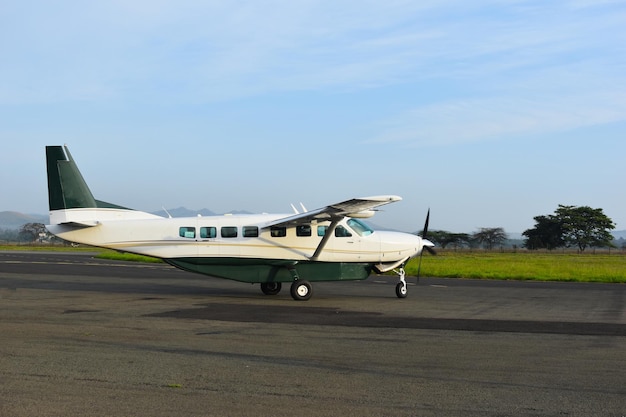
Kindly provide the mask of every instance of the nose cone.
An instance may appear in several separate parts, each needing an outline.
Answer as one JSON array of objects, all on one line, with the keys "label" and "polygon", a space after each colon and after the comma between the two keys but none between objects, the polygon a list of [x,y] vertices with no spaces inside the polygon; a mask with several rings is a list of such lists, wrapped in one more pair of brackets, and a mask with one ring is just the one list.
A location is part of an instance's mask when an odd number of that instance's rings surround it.
[{"label": "nose cone", "polygon": [[380,234],[381,250],[386,259],[395,258],[394,260],[400,260],[419,255],[425,245],[435,246],[430,242],[416,235],[408,233],[386,231],[382,232],[376,232]]},{"label": "nose cone", "polygon": [[413,244],[414,250],[411,256],[412,257],[419,255],[423,249],[424,243],[424,239],[423,239],[419,236],[415,235],[411,235],[412,237]]},{"label": "nose cone", "polygon": [[415,254],[412,256],[416,256],[421,254],[424,249],[429,250],[427,251],[434,255],[434,250],[431,248],[435,248],[435,244],[429,240],[427,239],[421,238],[420,236],[416,236],[419,240],[419,247]]},{"label": "nose cone", "polygon": [[426,239],[421,239],[422,243],[422,250],[424,247],[428,247],[430,248],[435,247],[435,244],[430,241]]}]

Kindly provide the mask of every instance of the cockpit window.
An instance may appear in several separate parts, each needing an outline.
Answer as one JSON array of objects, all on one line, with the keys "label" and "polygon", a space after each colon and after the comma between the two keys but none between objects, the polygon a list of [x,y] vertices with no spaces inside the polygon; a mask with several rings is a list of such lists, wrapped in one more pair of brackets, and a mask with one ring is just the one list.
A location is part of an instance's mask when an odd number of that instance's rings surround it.
[{"label": "cockpit window", "polygon": [[375,231],[372,229],[364,223],[356,219],[352,218],[347,221],[347,225],[353,230],[360,236],[366,236],[370,235]]}]

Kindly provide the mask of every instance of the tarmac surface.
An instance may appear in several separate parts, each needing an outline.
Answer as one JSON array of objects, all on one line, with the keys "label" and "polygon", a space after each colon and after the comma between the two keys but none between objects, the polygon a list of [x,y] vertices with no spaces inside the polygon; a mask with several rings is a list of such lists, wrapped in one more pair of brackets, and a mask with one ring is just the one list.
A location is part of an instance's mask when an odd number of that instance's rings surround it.
[{"label": "tarmac surface", "polygon": [[91,254],[71,253],[0,252],[0,416],[537,416],[626,416],[626,285],[527,282],[422,278],[417,286],[411,277],[408,299],[395,298],[396,277],[373,276],[362,282],[313,283],[314,297],[303,303],[291,299],[288,286],[277,296],[264,296],[257,286],[186,273],[163,264],[144,264],[94,259]]}]

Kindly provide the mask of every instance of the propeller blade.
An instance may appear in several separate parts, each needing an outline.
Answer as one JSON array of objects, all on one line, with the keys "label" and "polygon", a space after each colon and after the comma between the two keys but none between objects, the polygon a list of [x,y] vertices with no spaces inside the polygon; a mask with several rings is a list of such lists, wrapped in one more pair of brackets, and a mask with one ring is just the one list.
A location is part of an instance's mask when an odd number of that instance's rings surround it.
[{"label": "propeller blade", "polygon": [[421,265],[422,261],[423,249],[422,252],[420,254],[418,265],[418,267],[416,279],[416,285],[419,284],[420,275],[421,269]]},{"label": "propeller blade", "polygon": [[[422,238],[425,242],[423,242],[422,250],[421,250],[419,258],[417,274],[416,280],[416,284],[418,284],[420,278],[422,258],[424,250],[425,248],[429,253],[434,254],[434,250],[431,248],[432,242],[426,241],[426,239],[429,223],[430,209],[429,207],[427,214],[422,234]],[[429,246],[423,244],[428,242]]]},{"label": "propeller blade", "polygon": [[425,249],[432,255],[437,255],[437,252],[433,248],[429,246],[425,246],[424,249]]}]

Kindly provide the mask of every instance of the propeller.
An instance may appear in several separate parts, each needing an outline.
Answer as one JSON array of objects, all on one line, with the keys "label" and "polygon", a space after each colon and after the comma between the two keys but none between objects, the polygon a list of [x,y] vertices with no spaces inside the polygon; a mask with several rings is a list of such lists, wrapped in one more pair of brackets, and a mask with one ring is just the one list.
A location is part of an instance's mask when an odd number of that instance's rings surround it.
[{"label": "propeller", "polygon": [[[431,246],[424,246],[423,244],[422,250],[420,254],[418,265],[417,275],[416,280],[416,284],[420,282],[419,281],[421,269],[422,258],[424,250],[425,249],[432,255],[436,255],[436,253],[434,249],[433,250]],[[428,229],[429,223],[430,209],[429,207],[427,214],[421,238],[426,241]]]}]

